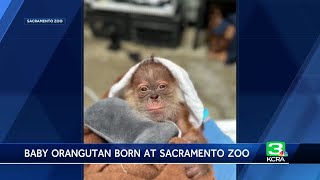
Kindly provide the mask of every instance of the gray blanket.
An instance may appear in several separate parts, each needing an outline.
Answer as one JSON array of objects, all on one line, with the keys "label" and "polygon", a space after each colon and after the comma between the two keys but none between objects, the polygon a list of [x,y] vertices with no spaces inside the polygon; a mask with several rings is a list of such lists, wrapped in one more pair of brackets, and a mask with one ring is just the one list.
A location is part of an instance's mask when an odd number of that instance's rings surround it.
[{"label": "gray blanket", "polygon": [[178,136],[179,130],[176,125],[172,122],[168,121],[159,122],[155,122],[151,120],[141,116],[130,107],[127,102],[121,99],[117,98],[108,98],[97,102],[88,108],[85,112],[84,119],[85,117],[85,125],[94,132],[106,140],[111,143],[168,143],[172,137]]}]

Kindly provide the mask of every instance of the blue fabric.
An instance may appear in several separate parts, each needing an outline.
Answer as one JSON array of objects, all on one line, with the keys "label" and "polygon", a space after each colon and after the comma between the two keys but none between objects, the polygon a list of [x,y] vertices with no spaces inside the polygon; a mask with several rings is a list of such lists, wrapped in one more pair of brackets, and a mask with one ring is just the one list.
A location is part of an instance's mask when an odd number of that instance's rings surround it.
[{"label": "blue fabric", "polygon": [[209,110],[206,108],[204,108],[203,117],[204,122],[207,118],[209,118]]},{"label": "blue fabric", "polygon": [[227,28],[230,24],[230,22],[228,22],[228,21],[224,19],[217,27],[212,30],[214,34],[215,33],[216,35],[220,35],[222,36],[226,30]]},{"label": "blue fabric", "polygon": [[[236,58],[237,54],[237,38],[236,40],[237,35],[234,36],[236,37],[232,39],[234,40],[232,40],[228,49],[228,56],[229,60],[231,58]],[[236,25],[236,14],[235,13],[231,14],[228,18],[228,19],[230,22],[231,23],[235,25]]]},{"label": "blue fabric", "polygon": [[[232,24],[236,25],[236,13],[233,13],[225,19],[223,19],[221,23],[215,28],[212,31],[214,34],[222,36],[225,32],[228,26]],[[228,59],[236,58],[237,54],[237,43],[236,36],[235,34],[235,38],[233,38],[228,48]]]},{"label": "blue fabric", "polygon": [[[217,125],[213,119],[210,119],[210,120],[204,123],[204,134],[209,144],[230,144],[235,143],[226,135],[225,135]],[[213,166],[214,172],[216,179],[221,180],[235,180],[236,178],[236,165],[234,164],[214,164]]]},{"label": "blue fabric", "polygon": [[232,24],[236,25],[236,13],[231,14],[228,18],[228,19]]}]

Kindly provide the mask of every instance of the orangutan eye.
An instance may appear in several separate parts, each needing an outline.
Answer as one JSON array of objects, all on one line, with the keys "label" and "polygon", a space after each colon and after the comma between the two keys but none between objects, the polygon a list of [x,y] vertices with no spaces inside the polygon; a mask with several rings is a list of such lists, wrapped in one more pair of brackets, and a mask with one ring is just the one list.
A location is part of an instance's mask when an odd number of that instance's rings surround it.
[{"label": "orangutan eye", "polygon": [[164,84],[161,84],[157,87],[161,90],[162,90],[166,88],[168,86]]},{"label": "orangutan eye", "polygon": [[147,86],[142,86],[141,88],[140,86],[140,91],[145,92],[149,89],[148,88]]}]

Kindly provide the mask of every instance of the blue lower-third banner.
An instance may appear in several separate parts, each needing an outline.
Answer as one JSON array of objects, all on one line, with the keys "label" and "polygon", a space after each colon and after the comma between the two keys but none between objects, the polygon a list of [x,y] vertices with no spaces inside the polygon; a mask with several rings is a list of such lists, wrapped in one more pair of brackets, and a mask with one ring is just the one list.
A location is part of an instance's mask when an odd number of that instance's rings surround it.
[{"label": "blue lower-third banner", "polygon": [[265,144],[0,144],[0,164],[30,164],[35,163],[54,164],[52,163],[61,164],[104,163],[194,163],[236,163],[240,164],[271,163],[320,163],[320,157],[318,152],[320,151],[320,145],[314,144],[289,144],[279,141],[272,141]]}]

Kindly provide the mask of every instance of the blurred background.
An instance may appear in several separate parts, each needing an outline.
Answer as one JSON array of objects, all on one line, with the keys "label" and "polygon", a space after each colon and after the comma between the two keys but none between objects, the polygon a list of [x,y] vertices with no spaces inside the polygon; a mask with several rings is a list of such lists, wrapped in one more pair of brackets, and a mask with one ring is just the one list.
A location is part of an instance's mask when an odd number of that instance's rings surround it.
[{"label": "blurred background", "polygon": [[157,56],[171,60],[185,69],[189,74],[201,99],[210,112],[210,116],[216,120],[220,128],[235,140],[236,96],[236,24],[236,0],[85,0],[84,49],[84,90],[85,94],[84,101],[86,108],[100,98],[118,77],[126,72],[130,67],[153,54]]}]

